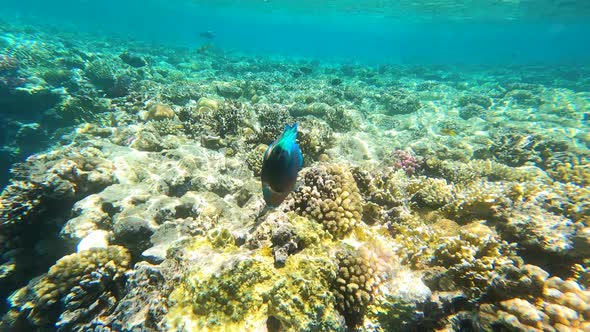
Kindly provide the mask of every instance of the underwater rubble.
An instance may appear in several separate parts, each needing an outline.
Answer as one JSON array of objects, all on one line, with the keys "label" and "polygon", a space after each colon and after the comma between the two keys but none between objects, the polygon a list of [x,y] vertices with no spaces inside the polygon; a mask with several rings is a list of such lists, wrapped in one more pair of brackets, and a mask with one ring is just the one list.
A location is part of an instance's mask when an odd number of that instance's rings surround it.
[{"label": "underwater rubble", "polygon": [[[577,68],[587,79],[571,79],[566,68],[449,68],[391,65],[378,67],[273,58],[258,58],[212,49],[203,52],[112,41],[94,36],[46,34],[34,28],[13,27],[0,36],[0,111],[3,117],[0,140],[0,262],[1,330],[34,331],[447,331],[590,331],[590,133],[590,68]],[[299,142],[305,161],[297,186],[282,205],[268,213],[264,208],[259,177],[264,152],[286,123],[299,123]]]}]

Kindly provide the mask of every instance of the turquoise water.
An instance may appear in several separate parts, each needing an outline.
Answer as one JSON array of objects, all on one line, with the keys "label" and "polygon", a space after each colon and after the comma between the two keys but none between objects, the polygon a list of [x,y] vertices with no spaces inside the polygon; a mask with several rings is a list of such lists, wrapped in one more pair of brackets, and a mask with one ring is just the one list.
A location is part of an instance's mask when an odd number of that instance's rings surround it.
[{"label": "turquoise water", "polygon": [[[0,331],[590,331],[590,2],[570,0],[358,1],[347,0],[79,1],[0,1]],[[287,127],[292,129],[285,154],[273,143]]]},{"label": "turquoise water", "polygon": [[581,1],[526,1],[471,1],[463,3],[436,1],[415,4],[411,1],[403,1],[392,4],[386,1],[342,3],[338,1],[316,3],[291,1],[186,1],[169,3],[162,1],[104,1],[98,2],[34,1],[24,4],[8,3],[3,6],[4,19],[21,16],[35,23],[47,23],[59,28],[84,31],[102,36],[115,36],[173,45],[195,46],[202,42],[198,36],[200,32],[210,30],[216,33],[215,44],[225,49],[263,55],[277,54],[356,62],[383,63],[442,64],[583,63],[589,60],[589,5]]}]

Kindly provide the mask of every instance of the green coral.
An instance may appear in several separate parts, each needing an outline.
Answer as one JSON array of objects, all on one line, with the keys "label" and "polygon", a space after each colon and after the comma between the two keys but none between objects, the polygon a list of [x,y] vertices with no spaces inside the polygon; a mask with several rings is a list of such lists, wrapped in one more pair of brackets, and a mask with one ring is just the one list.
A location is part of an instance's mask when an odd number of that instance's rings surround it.
[{"label": "green coral", "polygon": [[241,330],[257,330],[266,327],[267,321],[273,320],[283,328],[294,331],[324,330],[337,331],[345,331],[346,327],[337,312],[334,296],[331,292],[330,285],[335,276],[336,267],[330,258],[323,252],[310,256],[315,251],[307,249],[289,258],[281,269],[275,269],[269,248],[264,246],[256,251],[238,252],[227,249],[221,252],[202,243],[198,244],[196,255],[200,261],[186,275],[171,295],[172,305],[165,320],[169,329],[184,327],[201,330],[216,331]]},{"label": "green coral", "polygon": [[286,267],[291,272],[280,276],[271,289],[268,314],[278,319],[286,331],[347,331],[346,327],[340,319],[335,305],[336,301],[334,295],[330,290],[330,281],[335,279],[334,265],[331,259],[309,259],[309,257],[298,257],[290,260]]},{"label": "green coral", "polygon": [[210,230],[207,234],[207,238],[214,247],[218,248],[222,248],[235,245],[235,240],[233,235],[228,229],[224,228],[217,228]]},{"label": "green coral", "polygon": [[335,237],[342,237],[349,233],[361,221],[363,210],[363,201],[352,175],[347,167],[338,165],[316,166],[302,173],[303,183],[292,195],[291,208],[300,215],[308,216],[319,222]]},{"label": "green coral", "polygon": [[[129,253],[124,247],[116,246],[110,246],[106,248],[95,248],[66,256],[60,259],[49,269],[48,273],[37,279],[32,280],[27,286],[16,291],[9,298],[11,308],[4,319],[14,323],[20,320],[26,320],[30,325],[39,327],[48,326],[55,323],[60,318],[68,317],[67,311],[90,305],[103,295],[102,292],[114,292],[111,296],[118,296],[115,285],[123,286],[124,274],[131,262],[131,257]],[[96,306],[105,306],[100,303]]]}]

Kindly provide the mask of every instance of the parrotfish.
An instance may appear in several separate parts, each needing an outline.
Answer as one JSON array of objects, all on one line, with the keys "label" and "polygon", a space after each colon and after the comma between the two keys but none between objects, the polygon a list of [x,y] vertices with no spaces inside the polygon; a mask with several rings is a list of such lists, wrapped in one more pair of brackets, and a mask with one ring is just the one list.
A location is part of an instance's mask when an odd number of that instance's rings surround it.
[{"label": "parrotfish", "polygon": [[300,149],[296,141],[297,135],[298,124],[296,123],[291,126],[286,124],[283,133],[278,136],[268,147],[263,156],[261,175],[263,194],[264,199],[268,207],[275,207],[281,204],[286,197],[294,188],[297,178],[298,173],[301,169],[303,164],[303,157]]}]

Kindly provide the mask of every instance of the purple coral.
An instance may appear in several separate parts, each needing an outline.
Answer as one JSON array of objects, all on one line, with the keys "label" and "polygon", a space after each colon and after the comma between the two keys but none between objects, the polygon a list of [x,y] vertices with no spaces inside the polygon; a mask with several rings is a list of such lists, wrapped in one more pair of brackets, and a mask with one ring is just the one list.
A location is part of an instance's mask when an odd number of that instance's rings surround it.
[{"label": "purple coral", "polygon": [[393,161],[393,165],[394,169],[401,169],[405,171],[409,175],[414,173],[422,167],[423,158],[414,155],[406,151],[400,149],[393,151],[392,157]]}]

